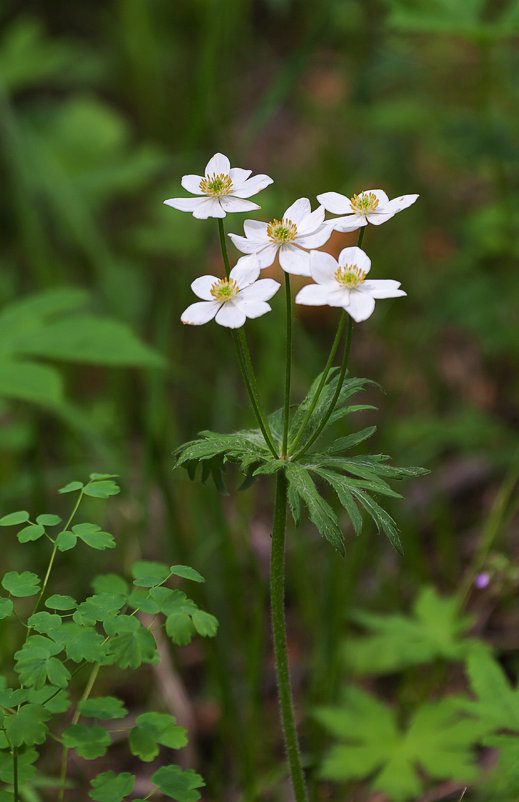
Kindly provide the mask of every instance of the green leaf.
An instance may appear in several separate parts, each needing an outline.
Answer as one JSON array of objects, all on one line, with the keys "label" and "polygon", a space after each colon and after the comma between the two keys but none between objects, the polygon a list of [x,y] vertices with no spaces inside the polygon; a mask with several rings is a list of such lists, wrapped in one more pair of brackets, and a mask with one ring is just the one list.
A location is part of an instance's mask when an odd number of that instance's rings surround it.
[{"label": "green leaf", "polygon": [[28,361],[16,361],[0,356],[0,396],[31,402],[53,407],[59,405],[63,397],[63,389],[61,377],[57,371],[53,368]]},{"label": "green leaf", "polygon": [[203,637],[213,637],[216,635],[218,628],[218,621],[215,616],[203,611],[198,610],[192,614],[192,621],[195,628],[199,635]]},{"label": "green leaf", "polygon": [[43,525],[28,525],[18,532],[17,537],[20,543],[23,543],[31,541],[36,541],[45,534],[45,530]]},{"label": "green leaf", "polygon": [[66,530],[62,530],[58,535],[55,542],[59,551],[64,552],[74,548],[77,542],[77,536],[72,532]]},{"label": "green leaf", "polygon": [[174,749],[180,749],[187,744],[186,730],[176,725],[175,718],[168,714],[151,712],[139,715],[136,720],[137,726],[132,729],[129,736],[129,744],[131,752],[145,762],[149,762],[155,758],[159,751],[159,744]]},{"label": "green leaf", "polygon": [[62,739],[65,746],[69,748],[75,748],[77,754],[86,759],[93,759],[105,755],[108,748],[111,744],[111,738],[104,728],[96,725],[92,726],[88,726],[83,724],[73,724],[62,732]]},{"label": "green leaf", "polygon": [[183,771],[178,765],[169,765],[161,768],[152,775],[151,781],[156,784],[162,793],[178,802],[196,802],[200,798],[200,794],[196,789],[206,786],[203,779],[192,770]]},{"label": "green leaf", "polygon": [[416,799],[423,787],[417,765],[436,780],[451,780],[469,783],[478,776],[473,747],[479,739],[483,730],[468,719],[462,719],[456,711],[456,702],[451,699],[423,705],[416,711],[406,729],[400,730],[392,710],[374,697],[357,688],[351,687],[345,691],[342,706],[318,709],[314,715],[328,731],[342,742],[333,745],[324,760],[320,774],[324,779],[344,781],[365,779],[375,774],[371,787],[388,795],[392,802],[405,802]]},{"label": "green leaf", "polygon": [[19,675],[20,682],[24,685],[38,689],[43,687],[48,680],[50,684],[65,688],[71,675],[64,665],[54,656],[63,650],[61,646],[49,638],[41,635],[31,635],[14,655],[17,662],[16,669]]},{"label": "green leaf", "polygon": [[194,627],[190,615],[180,611],[171,613],[166,617],[166,631],[168,635],[176,645],[183,646],[187,645],[191,640],[194,633]]},{"label": "green leaf", "polygon": [[204,577],[197,571],[190,566],[182,565],[174,565],[169,567],[169,573],[176,576],[193,581],[199,583],[204,583],[205,581]]},{"label": "green leaf", "polygon": [[73,526],[72,529],[73,534],[82,540],[88,546],[97,550],[104,550],[108,548],[115,548],[116,544],[113,535],[102,531],[98,525],[89,523],[81,523]]},{"label": "green leaf", "polygon": [[28,521],[30,517],[29,513],[26,511],[18,511],[6,515],[0,518],[0,526],[7,526],[16,525]]},{"label": "green leaf", "polygon": [[97,802],[120,802],[126,796],[132,792],[135,781],[135,776],[127,772],[117,774],[113,771],[109,771],[98,774],[91,782],[92,789],[89,793],[90,798]]},{"label": "green leaf", "polygon": [[89,479],[92,481],[105,480],[110,479],[114,479],[119,477],[119,474],[99,473],[94,473],[96,472],[89,474]]},{"label": "green leaf", "polygon": [[314,472],[326,480],[333,488],[337,494],[341,504],[348,514],[354,528],[355,534],[360,535],[362,528],[362,517],[356,505],[345,477],[332,471],[321,468],[313,468]]},{"label": "green leaf", "polygon": [[48,729],[45,723],[52,715],[42,705],[36,704],[24,704],[16,712],[5,717],[5,722],[6,733],[10,743],[17,748],[23,744],[30,746],[41,743],[45,741]]},{"label": "green leaf", "polygon": [[[38,753],[33,747],[20,747],[18,751],[17,768],[19,783],[24,784],[30,782],[36,774],[36,769],[32,764],[38,759]],[[11,784],[13,777],[13,758],[10,752],[4,752],[0,751],[0,781]]]},{"label": "green leaf", "polygon": [[105,697],[90,698],[85,700],[81,700],[78,704],[78,710],[83,716],[101,719],[117,719],[122,718],[127,715],[127,711],[122,702],[118,698],[109,696]]},{"label": "green leaf", "polygon": [[14,607],[11,599],[3,598],[3,596],[0,600],[0,620],[4,619],[10,616],[13,612]]},{"label": "green leaf", "polygon": [[[141,625],[136,630],[130,631],[124,630],[121,623],[117,620],[114,625],[115,631],[120,633],[110,639],[108,645],[109,653],[114,656],[116,664],[122,669],[128,668],[137,669],[143,662],[150,663],[157,663],[159,660],[155,641],[151,632]],[[119,616],[118,619],[125,617]]]},{"label": "green leaf", "polygon": [[12,596],[19,597],[29,597],[37,594],[40,590],[40,582],[39,578],[36,574],[26,571],[21,573],[14,571],[6,573],[2,580],[2,585]]},{"label": "green leaf", "polygon": [[84,487],[84,483],[77,481],[72,481],[67,484],[63,487],[58,490],[59,493],[62,494],[73,492],[80,490]]},{"label": "green leaf", "polygon": [[138,561],[133,564],[131,571],[134,580],[134,584],[141,587],[151,587],[159,585],[163,582],[170,576],[171,571],[167,564],[149,561]]},{"label": "green leaf", "polygon": [[89,597],[79,605],[73,616],[74,622],[81,626],[93,626],[98,621],[103,622],[112,617],[123,607],[126,602],[126,596],[122,594],[110,593],[100,593]]},{"label": "green leaf", "polygon": [[381,531],[386,535],[393,546],[399,553],[403,553],[403,549],[398,528],[394,520],[369,494],[352,487],[351,491],[368,513],[375,523],[379,531]]},{"label": "green leaf", "polygon": [[111,496],[116,495],[120,492],[119,486],[114,481],[108,480],[103,481],[97,481],[88,483],[84,488],[85,495],[97,498],[107,498]]},{"label": "green leaf", "polygon": [[47,612],[41,611],[30,616],[27,622],[29,626],[33,628],[40,633],[47,634],[59,628],[62,624],[62,620],[60,616],[51,614]]},{"label": "green leaf", "polygon": [[109,593],[120,595],[125,595],[128,593],[129,589],[128,583],[121,577],[112,573],[96,576],[92,582],[92,586],[96,594]]},{"label": "green leaf", "polygon": [[36,523],[45,526],[54,526],[59,524],[62,520],[60,516],[53,514],[39,514],[36,519]]},{"label": "green leaf", "polygon": [[105,642],[105,638],[92,627],[84,626],[78,626],[74,621],[63,625],[58,633],[52,633],[51,636],[54,640],[65,648],[68,659],[80,664],[84,659],[88,662],[98,662],[102,664],[106,662],[108,651],[108,647]]},{"label": "green leaf", "polygon": [[47,598],[44,605],[50,609],[67,611],[68,610],[75,609],[77,606],[77,602],[73,597],[66,595],[54,594]]},{"label": "green leaf", "polygon": [[286,467],[286,474],[289,484],[294,492],[298,494],[307,506],[310,518],[320,532],[336,549],[340,554],[344,556],[344,548],[342,534],[338,526],[338,520],[332,508],[319,494],[307,470],[296,463],[289,463]]},{"label": "green leaf", "polygon": [[461,701],[461,708],[474,716],[493,730],[504,729],[519,732],[519,686],[513,688],[499,663],[493,658],[489,652],[482,648],[473,650],[468,656],[467,665],[467,670],[472,690],[477,697],[477,701]]},{"label": "green leaf", "polygon": [[325,453],[333,454],[351,449],[372,436],[376,431],[377,426],[370,426],[358,432],[353,433],[347,436],[339,438],[336,440],[329,446],[325,449]]},{"label": "green leaf", "polygon": [[345,655],[349,668],[359,675],[385,674],[401,670],[408,667],[441,659],[447,661],[464,660],[481,642],[467,638],[466,634],[473,622],[471,618],[460,614],[457,597],[443,598],[433,588],[427,587],[422,589],[414,603],[412,615],[407,616],[399,614],[387,615],[377,615],[355,610],[352,614],[353,621],[368,631],[368,635],[361,637],[350,637]]}]

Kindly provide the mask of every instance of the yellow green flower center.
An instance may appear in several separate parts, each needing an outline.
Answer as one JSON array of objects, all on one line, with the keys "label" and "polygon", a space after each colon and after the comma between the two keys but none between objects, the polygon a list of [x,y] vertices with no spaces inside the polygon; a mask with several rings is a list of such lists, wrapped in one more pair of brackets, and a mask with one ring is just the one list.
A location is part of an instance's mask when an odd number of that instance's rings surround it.
[{"label": "yellow green flower center", "polygon": [[289,219],[284,218],[282,221],[275,219],[270,222],[267,227],[267,234],[271,241],[277,244],[283,245],[292,242],[297,237],[297,226]]},{"label": "yellow green flower center", "polygon": [[206,195],[215,197],[219,197],[230,194],[233,188],[232,181],[229,175],[222,173],[208,176],[200,181],[200,190]]},{"label": "yellow green flower center", "polygon": [[374,212],[380,202],[372,192],[363,192],[360,196],[355,194],[350,200],[351,207],[353,211],[362,214],[366,214]]},{"label": "yellow green flower center", "polygon": [[366,276],[366,273],[362,271],[355,265],[346,265],[338,268],[335,274],[336,281],[343,287],[350,290],[358,288],[364,281]]},{"label": "yellow green flower center", "polygon": [[210,292],[214,299],[220,302],[227,302],[236,296],[239,291],[239,286],[233,279],[227,278],[223,278],[212,285]]}]

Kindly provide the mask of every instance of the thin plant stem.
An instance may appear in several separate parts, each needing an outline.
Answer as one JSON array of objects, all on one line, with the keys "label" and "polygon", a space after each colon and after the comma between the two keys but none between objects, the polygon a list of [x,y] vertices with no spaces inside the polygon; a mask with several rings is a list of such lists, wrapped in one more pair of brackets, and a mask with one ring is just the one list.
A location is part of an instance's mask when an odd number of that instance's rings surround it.
[{"label": "thin plant stem", "polygon": [[348,315],[348,323],[345,349],[343,359],[336,389],[327,411],[322,419],[320,424],[316,431],[310,439],[301,450],[293,455],[293,459],[298,459],[307,451],[310,446],[318,437],[326,425],[335,407],[340,395],[346,373],[348,362],[351,342],[352,328],[352,318]]},{"label": "thin plant stem", "polygon": [[235,345],[239,363],[243,378],[248,392],[249,398],[259,426],[265,441],[275,459],[278,459],[278,454],[267,424],[259,405],[259,399],[257,396],[257,391],[251,381],[242,347],[242,341],[235,330],[232,333]]},{"label": "thin plant stem", "polygon": [[221,250],[224,263],[225,271],[227,278],[229,277],[230,273],[230,264],[227,250],[223,220],[220,218],[218,218],[218,224],[220,240]]},{"label": "thin plant stem", "polygon": [[[58,802],[63,802],[64,798],[67,767],[69,747],[64,747],[63,749],[60,778],[60,790],[58,800]],[[80,701],[85,701],[89,697],[98,675],[100,668],[100,664],[96,663],[92,668],[90,675]],[[80,717],[79,704],[74,714],[72,721],[72,725],[76,725]]]},{"label": "thin plant stem", "polygon": [[[458,598],[460,607],[464,606],[477,576],[481,571],[496,540],[508,516],[510,501],[519,478],[519,450],[517,450],[512,460],[512,465],[498,492],[483,530],[481,540],[473,559],[467,570],[459,591]],[[515,511],[517,505],[513,505]]]},{"label": "thin plant stem", "polygon": [[289,422],[290,404],[291,373],[292,353],[292,310],[290,280],[289,274],[285,271],[286,307],[286,348],[285,371],[285,390],[283,416],[282,456],[286,458],[287,452]]},{"label": "thin plant stem", "polygon": [[18,751],[17,747],[13,747],[13,784],[14,802],[19,802],[18,772]]},{"label": "thin plant stem", "polygon": [[272,537],[270,587],[272,626],[278,687],[284,736],[294,795],[296,802],[307,802],[308,798],[305,784],[305,780],[301,762],[299,746],[295,721],[288,662],[284,604],[285,552],[286,513],[287,499],[287,481],[283,471],[278,471],[276,478],[276,491]]},{"label": "thin plant stem", "polygon": [[365,232],[367,225],[360,228],[358,237],[357,246],[359,249],[362,245],[363,240]]},{"label": "thin plant stem", "polygon": [[335,356],[346,321],[346,313],[343,309],[339,322],[335,338],[319,384],[311,404],[299,429],[295,438],[290,445],[288,450],[289,454],[293,453],[314,410],[327,379],[331,365]]}]

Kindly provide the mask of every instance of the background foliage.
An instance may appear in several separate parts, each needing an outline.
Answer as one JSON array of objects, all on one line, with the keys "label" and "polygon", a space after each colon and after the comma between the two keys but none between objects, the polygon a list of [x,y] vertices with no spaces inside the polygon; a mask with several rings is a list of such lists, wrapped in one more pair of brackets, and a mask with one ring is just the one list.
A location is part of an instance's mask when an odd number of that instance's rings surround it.
[{"label": "background foliage", "polygon": [[[220,272],[216,228],[162,206],[162,199],[177,195],[181,174],[200,171],[211,154],[220,149],[236,163],[273,176],[276,182],[260,198],[266,218],[277,215],[298,196],[334,190],[347,193],[382,186],[390,196],[420,192],[419,203],[364,239],[378,277],[398,278],[409,295],[397,305],[380,304],[370,322],[354,329],[351,374],[376,378],[388,395],[368,386],[362,401],[380,408],[358,412],[357,427],[378,425],[368,451],[391,453],[397,465],[424,464],[433,474],[404,490],[409,502],[391,501],[406,553],[399,558],[366,518],[363,535],[356,538],[345,517],[346,561],[325,547],[311,525],[292,531],[289,544],[289,622],[296,695],[304,687],[311,707],[335,704],[343,673],[339,644],[352,626],[366,626],[366,615],[345,621],[347,605],[372,613],[406,614],[422,586],[431,584],[450,595],[462,592],[473,613],[473,631],[503,654],[506,668],[514,674],[517,624],[514,496],[519,389],[516,366],[519,357],[517,244],[519,4],[516,0],[408,3],[404,0],[175,0],[113,0],[76,5],[58,0],[20,5],[7,0],[1,9],[0,72],[1,209],[0,332],[0,497],[4,513],[22,507],[44,509],[59,486],[95,468],[122,474],[124,491],[113,504],[107,526],[116,522],[125,566],[139,558],[194,565],[208,580],[195,599],[221,621],[216,640],[189,646],[175,657],[170,677],[186,692],[194,766],[207,780],[207,799],[282,799],[275,691],[264,605],[271,510],[265,505],[267,476],[248,493],[221,499],[214,488],[191,485],[183,471],[171,472],[174,448],[205,428],[229,431],[252,423],[226,332],[181,327],[178,316],[191,300],[189,283],[202,272]],[[381,704],[396,707],[409,723],[414,702],[466,688],[455,665],[466,624],[458,619],[441,656],[447,661],[423,683],[397,665],[387,679],[373,681]],[[295,393],[300,401],[328,349],[337,320],[328,309],[301,310],[296,342]],[[250,337],[269,408],[280,406],[278,344],[282,335],[283,305],[276,302],[268,323],[250,322]],[[316,777],[323,737],[305,711],[303,738],[307,762]],[[492,581],[488,590],[469,593],[475,568],[487,567],[485,542],[498,552],[490,562]],[[83,357],[71,337],[81,323],[98,334]],[[81,562],[71,553],[59,568],[85,591]],[[14,546],[4,556],[5,570],[25,570],[27,555]],[[347,779],[352,801],[376,800],[361,780]],[[350,669],[365,678],[369,643],[365,641]],[[321,799],[344,799],[346,787],[319,783]],[[159,693],[157,677],[148,687],[131,690],[145,705]],[[111,360],[105,350],[118,330],[125,343]],[[337,234],[328,247],[335,254],[353,239]],[[29,545],[35,571],[42,559],[37,543]],[[430,659],[435,638],[423,635],[424,649]],[[486,746],[485,760],[492,762],[495,744]],[[424,601],[412,621],[423,622]],[[239,232],[241,215],[228,222]],[[337,437],[351,433],[338,422]],[[23,392],[12,392],[21,375]],[[104,553],[103,570],[114,568]]]}]

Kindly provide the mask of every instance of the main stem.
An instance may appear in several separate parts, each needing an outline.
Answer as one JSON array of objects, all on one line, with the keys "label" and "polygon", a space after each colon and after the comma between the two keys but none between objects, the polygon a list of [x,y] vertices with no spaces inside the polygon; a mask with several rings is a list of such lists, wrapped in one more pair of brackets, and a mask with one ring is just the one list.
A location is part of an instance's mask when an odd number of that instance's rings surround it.
[{"label": "main stem", "polygon": [[279,471],[276,476],[276,490],[272,537],[270,587],[272,624],[277,678],[283,728],[292,784],[296,802],[308,802],[308,799],[300,756],[299,746],[295,722],[288,664],[284,602],[285,531],[286,527],[287,481],[283,472]]},{"label": "main stem", "polygon": [[292,349],[292,318],[291,297],[290,278],[289,274],[285,271],[286,305],[286,353],[285,364],[285,392],[283,418],[282,453],[283,458],[287,455],[289,420],[290,397],[291,377]]}]

